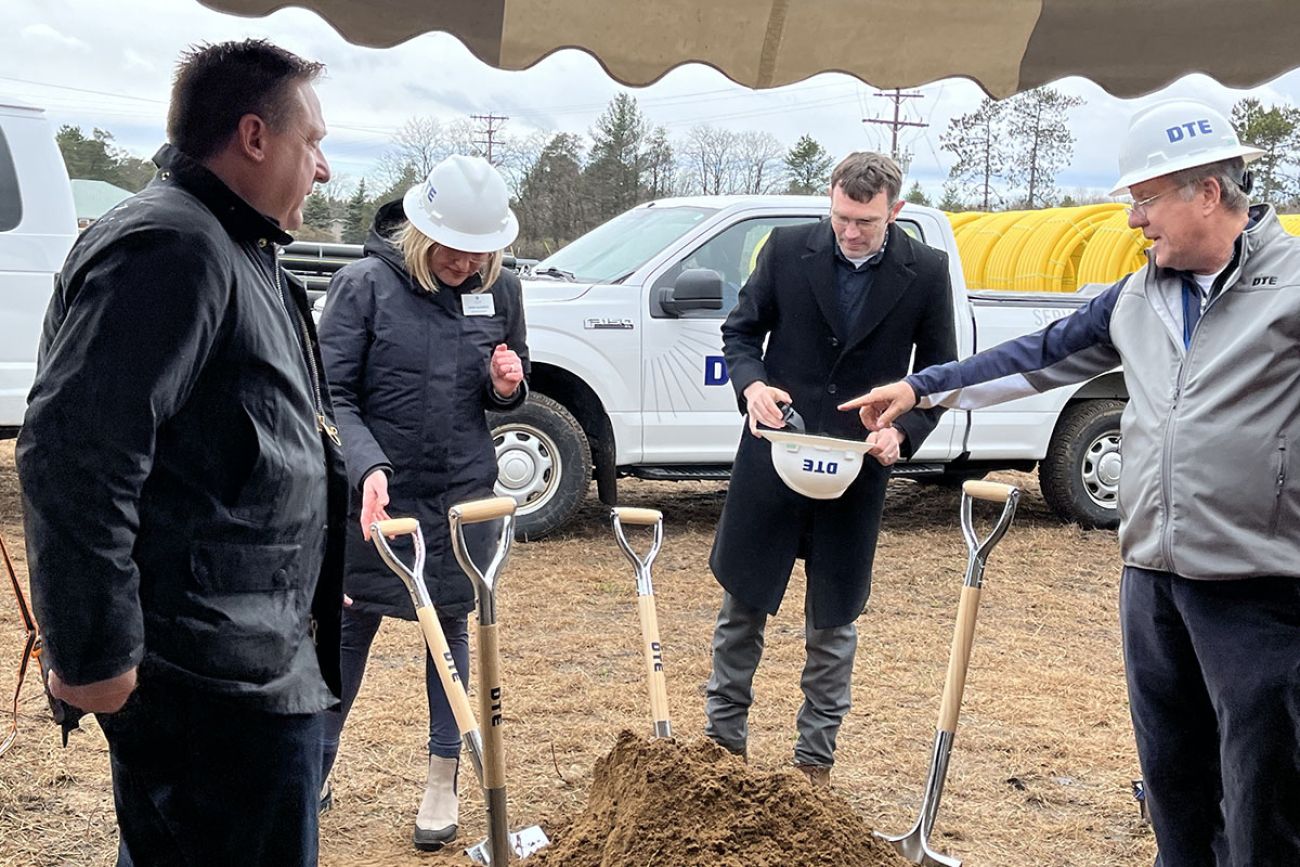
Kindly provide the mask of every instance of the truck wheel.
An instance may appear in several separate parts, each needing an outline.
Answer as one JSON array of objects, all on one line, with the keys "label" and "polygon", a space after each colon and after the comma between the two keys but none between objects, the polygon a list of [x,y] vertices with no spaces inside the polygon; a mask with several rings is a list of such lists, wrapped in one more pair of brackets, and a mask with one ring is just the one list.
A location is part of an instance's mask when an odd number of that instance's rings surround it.
[{"label": "truck wheel", "polygon": [[1118,494],[1121,465],[1120,442],[1120,419],[1125,403],[1117,400],[1099,399],[1083,401],[1068,406],[1059,419],[1046,456],[1039,464],[1039,483],[1044,499],[1063,520],[1076,522],[1084,528],[1114,529],[1119,525]]},{"label": "truck wheel", "polygon": [[570,521],[584,500],[592,474],[591,452],[585,433],[572,414],[560,403],[542,394],[532,393],[518,409],[502,413],[488,412],[488,423],[492,430],[498,466],[498,476],[495,488],[496,495],[512,496],[518,504],[516,534],[521,540],[537,539],[554,531]]}]

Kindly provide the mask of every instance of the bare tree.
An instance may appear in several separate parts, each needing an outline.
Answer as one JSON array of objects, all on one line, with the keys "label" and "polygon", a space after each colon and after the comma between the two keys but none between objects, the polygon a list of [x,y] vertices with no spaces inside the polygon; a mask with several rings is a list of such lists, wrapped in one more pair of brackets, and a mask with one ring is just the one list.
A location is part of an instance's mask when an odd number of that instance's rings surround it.
[{"label": "bare tree", "polygon": [[695,191],[708,195],[714,195],[733,192],[734,175],[738,159],[738,135],[730,130],[720,129],[706,125],[697,125],[690,130],[680,149]]},{"label": "bare tree", "polygon": [[437,118],[430,116],[417,116],[407,120],[392,137],[390,147],[379,159],[377,171],[383,186],[391,188],[410,177],[423,178],[448,152],[445,127]]},{"label": "bare tree", "polygon": [[741,174],[741,192],[748,194],[768,194],[776,191],[782,184],[781,170],[785,149],[773,135],[765,131],[748,131],[740,134],[737,143],[737,160]]},{"label": "bare tree", "polygon": [[644,169],[642,179],[648,199],[656,199],[670,195],[674,190],[676,162],[673,146],[668,139],[663,127],[656,127],[647,139],[643,157]]}]

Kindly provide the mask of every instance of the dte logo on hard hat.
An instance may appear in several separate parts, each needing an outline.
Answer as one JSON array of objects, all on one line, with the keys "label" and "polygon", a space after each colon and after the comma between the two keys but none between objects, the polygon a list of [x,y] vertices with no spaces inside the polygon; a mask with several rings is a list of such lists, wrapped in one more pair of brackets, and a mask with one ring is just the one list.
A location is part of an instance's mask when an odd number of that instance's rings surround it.
[{"label": "dte logo on hard hat", "polygon": [[426,182],[426,198],[429,203],[433,202],[437,194],[437,191],[434,185],[430,182]]},{"label": "dte logo on hard hat", "polygon": [[1213,134],[1213,129],[1208,119],[1201,119],[1165,129],[1169,142],[1175,143],[1185,138],[1193,138],[1198,135],[1208,135]]}]

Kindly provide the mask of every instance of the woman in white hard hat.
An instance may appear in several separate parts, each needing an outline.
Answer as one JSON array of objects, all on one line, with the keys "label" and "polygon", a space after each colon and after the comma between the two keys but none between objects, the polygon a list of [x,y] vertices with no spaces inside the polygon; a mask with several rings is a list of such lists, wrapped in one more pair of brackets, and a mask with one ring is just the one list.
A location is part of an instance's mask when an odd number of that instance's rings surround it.
[{"label": "woman in white hard hat", "polygon": [[[323,751],[322,810],[332,802],[328,780],[343,723],[361,684],[369,648],[384,615],[415,620],[411,598],[368,541],[370,523],[392,515],[419,519],[426,545],[425,581],[462,678],[469,669],[466,615],[475,607],[474,590],[452,553],[446,514],[453,503],[492,495],[498,468],[485,411],[514,409],[524,401],[529,365],[520,284],[514,273],[502,268],[503,250],[519,233],[503,178],[481,158],[454,155],[436,166],[424,181],[378,211],[362,260],[341,268],[331,282],[319,330],[321,346],[352,487],[351,527],[347,541],[345,590],[352,601],[342,617],[342,710],[327,713]],[[428,781],[416,818],[413,842],[418,850],[436,850],[456,838],[458,817],[456,785],[461,738],[431,659],[426,655],[426,683],[430,712]],[[484,562],[490,546],[491,523],[466,527],[467,540],[477,562]]]}]

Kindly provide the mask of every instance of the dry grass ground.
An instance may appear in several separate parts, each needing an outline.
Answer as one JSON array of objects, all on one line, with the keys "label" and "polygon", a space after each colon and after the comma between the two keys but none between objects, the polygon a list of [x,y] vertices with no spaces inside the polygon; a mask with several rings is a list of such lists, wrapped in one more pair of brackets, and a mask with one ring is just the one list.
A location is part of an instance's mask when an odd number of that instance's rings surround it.
[{"label": "dry grass ground", "polygon": [[[1114,534],[1061,525],[1046,509],[1031,475],[1000,476],[1028,487],[1015,525],[990,559],[960,725],[934,843],[972,865],[1083,867],[1150,864],[1155,848],[1128,790],[1137,768],[1128,718],[1116,616],[1118,556]],[[569,533],[515,548],[500,593],[511,821],[555,827],[582,809],[595,759],[609,751],[620,729],[649,730],[632,570],[614,543],[603,510],[592,498]],[[853,710],[841,732],[834,788],[875,828],[899,833],[911,826],[925,777],[966,553],[957,522],[957,492],[898,481],[891,486],[870,608],[861,621]],[[323,865],[468,864],[459,854],[419,854],[410,849],[409,833],[422,785],[425,718],[419,633],[411,623],[388,622],[374,647],[369,673],[347,729],[335,777],[336,806],[321,823]],[[112,865],[115,833],[104,740],[92,720],[61,750],[55,730],[44,722],[40,688],[30,678],[21,703],[19,742],[0,762],[0,865]],[[725,491],[720,484],[628,482],[626,504],[664,509],[667,539],[654,572],[675,731],[687,739],[701,732],[710,635],[720,593],[707,568],[707,555]],[[770,769],[790,762],[802,651],[802,577],[796,573],[785,608],[771,623],[751,721],[751,762]],[[0,592],[0,697],[10,695],[22,636],[16,611],[3,588]],[[13,543],[22,537],[11,443],[0,443],[0,531]],[[485,832],[481,799],[462,775],[462,841],[477,841]]]}]

